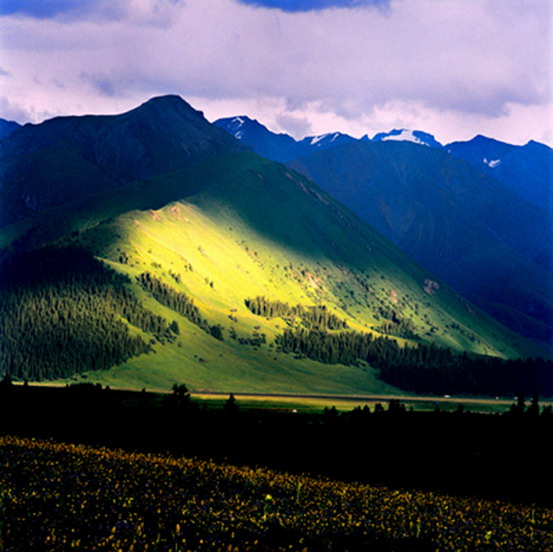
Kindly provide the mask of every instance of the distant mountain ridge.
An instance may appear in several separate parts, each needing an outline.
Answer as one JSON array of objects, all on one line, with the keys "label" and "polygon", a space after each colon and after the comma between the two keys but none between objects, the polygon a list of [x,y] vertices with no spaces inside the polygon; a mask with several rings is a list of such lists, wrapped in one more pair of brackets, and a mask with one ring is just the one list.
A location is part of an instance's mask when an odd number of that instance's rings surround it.
[{"label": "distant mountain ridge", "polygon": [[523,146],[516,146],[479,135],[468,142],[455,142],[445,146],[446,150],[454,156],[464,159],[483,172],[503,183],[523,198],[542,208],[553,212],[553,150],[546,145],[532,140]]},{"label": "distant mountain ridge", "polygon": [[[444,145],[431,134],[420,130],[396,129],[375,134],[371,139],[367,133],[358,139],[339,132],[331,132],[316,136],[310,136],[297,140],[285,133],[275,133],[256,120],[244,115],[218,119],[213,124],[225,130],[266,158],[281,162],[289,162],[313,153],[317,150],[311,146],[317,146],[317,149],[327,149],[356,141],[365,142],[383,142],[388,141],[409,142],[437,149],[443,149],[455,156],[464,159],[480,170],[493,169],[497,168],[509,157],[509,164],[517,165],[518,169],[494,171],[494,177],[506,182],[515,177],[520,178],[523,171],[527,171],[531,163],[533,170],[540,169],[540,178],[548,174],[550,183],[551,177],[553,149],[546,145],[532,140],[522,147],[514,145],[481,135],[476,136],[470,140],[452,142]],[[530,161],[527,156],[533,156]]]},{"label": "distant mountain ridge", "polygon": [[319,150],[329,149],[341,145],[355,141],[351,136],[338,132],[306,137],[299,141],[284,133],[278,134],[271,131],[258,121],[245,116],[217,119],[213,124],[218,127],[223,129],[264,157],[271,160],[285,163]]},{"label": "distant mountain ridge", "polygon": [[338,132],[332,132],[314,136],[307,136],[300,140],[296,140],[286,133],[274,133],[258,121],[243,115],[241,116],[224,118],[216,120],[213,124],[223,129],[264,157],[276,161],[286,163],[308,155],[316,151],[329,149],[349,143],[356,142],[408,141],[433,148],[440,149],[444,147],[433,135],[419,130],[395,129],[389,132],[379,132],[372,139],[367,135],[357,139],[349,135]]}]

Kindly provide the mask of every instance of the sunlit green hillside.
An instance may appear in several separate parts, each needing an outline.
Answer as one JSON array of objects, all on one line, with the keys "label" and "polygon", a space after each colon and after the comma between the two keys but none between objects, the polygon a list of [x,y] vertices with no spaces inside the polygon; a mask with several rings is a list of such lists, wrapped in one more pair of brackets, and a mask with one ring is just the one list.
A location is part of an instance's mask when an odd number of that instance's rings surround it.
[{"label": "sunlit green hillside", "polygon": [[[437,281],[305,179],[282,166],[247,153],[221,159],[217,165],[202,166],[137,184],[107,195],[93,207],[82,205],[65,212],[68,216],[52,217],[51,228],[42,223],[40,232],[59,232],[58,220],[62,219],[67,241],[86,248],[112,268],[131,277],[133,291],[147,309],[179,324],[180,334],[173,343],[154,343],[152,353],[140,355],[108,371],[89,374],[89,378],[111,385],[168,389],[174,381],[183,381],[196,390],[337,393],[394,391],[378,379],[374,370],[362,362],[357,366],[328,365],[278,352],[273,340],[285,327],[299,322],[256,316],[246,306],[244,300],[258,296],[304,306],[323,304],[354,330],[384,335],[375,331],[385,321],[381,313],[391,309],[412,320],[420,341],[439,344],[450,348],[507,357],[523,354],[525,344]],[[208,324],[223,326],[222,342],[158,302],[138,284],[135,277],[147,271],[170,287],[191,297]],[[255,345],[255,335],[265,334],[267,342]],[[184,199],[162,203],[181,194]],[[403,345],[408,340],[397,338]]]}]

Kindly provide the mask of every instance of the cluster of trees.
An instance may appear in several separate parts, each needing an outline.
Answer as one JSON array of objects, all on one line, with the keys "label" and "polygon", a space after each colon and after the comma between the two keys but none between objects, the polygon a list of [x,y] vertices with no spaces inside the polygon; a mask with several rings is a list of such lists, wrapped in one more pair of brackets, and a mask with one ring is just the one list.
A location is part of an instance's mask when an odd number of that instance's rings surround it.
[{"label": "cluster of trees", "polygon": [[451,355],[450,361],[440,361],[431,355],[428,363],[414,363],[400,362],[390,363],[379,366],[382,379],[401,388],[421,393],[493,395],[515,395],[520,392],[529,395],[540,394],[546,396],[553,396],[553,361],[537,358],[508,360],[486,356],[472,356],[465,354]]},{"label": "cluster of trees", "polygon": [[0,286],[0,373],[20,379],[47,379],[63,377],[90,370],[106,369],[151,350],[151,344],[141,336],[131,334],[128,322],[154,336],[157,341],[173,340],[179,331],[177,322],[169,323],[165,319],[150,312],[137,301],[128,287],[129,279],[110,269],[87,252],[71,248],[49,248],[33,252],[16,255],[0,267],[2,278]]},{"label": "cluster of trees", "polygon": [[524,395],[519,395],[517,398],[516,403],[513,403],[507,415],[511,416],[520,417],[524,416],[529,417],[535,417],[540,415],[545,417],[549,417],[553,419],[553,408],[551,404],[544,407],[540,410],[539,399],[539,395],[534,394],[528,406],[526,406],[526,399]]},{"label": "cluster of trees", "polygon": [[266,343],[266,334],[255,331],[253,332],[252,337],[238,336],[235,328],[232,327],[228,330],[230,338],[235,340],[242,345],[249,345],[254,347],[258,347]]},{"label": "cluster of trees", "polygon": [[553,361],[540,359],[508,360],[485,356],[471,356],[467,354],[454,354],[451,350],[433,345],[420,344],[402,347],[394,340],[357,332],[347,332],[331,333],[320,330],[306,330],[301,328],[294,330],[287,329],[275,340],[282,352],[299,354],[323,363],[353,365],[363,360],[379,370],[381,379],[399,388],[420,393],[451,394],[462,394],[515,395],[519,393],[553,395]]},{"label": "cluster of trees", "polygon": [[405,318],[395,309],[385,305],[378,308],[378,311],[385,320],[380,326],[373,328],[377,331],[381,333],[413,340],[417,340],[421,338],[417,333],[415,324],[411,318]]},{"label": "cluster of trees", "polygon": [[281,317],[285,318],[294,317],[299,317],[305,327],[310,328],[315,330],[319,329],[338,330],[348,328],[347,322],[341,319],[327,309],[325,305],[311,306],[305,307],[301,305],[290,305],[286,302],[270,300],[263,296],[259,296],[252,299],[246,299],[245,303],[248,308],[253,314],[268,318]]},{"label": "cluster of trees", "polygon": [[287,329],[280,335],[276,337],[276,344],[282,352],[299,354],[325,364],[342,364],[349,365],[357,363],[362,360],[372,363],[378,359],[388,357],[392,354],[397,354],[396,350],[400,349],[396,342],[385,338],[375,338],[370,334],[355,332],[339,332],[331,333],[321,330],[307,330],[303,328],[293,330]]},{"label": "cluster of trees", "polygon": [[219,325],[209,325],[206,319],[202,318],[199,310],[191,299],[185,293],[177,291],[164,283],[149,272],[145,272],[137,276],[137,280],[143,288],[147,290],[158,302],[180,314],[199,327],[217,339],[223,341],[223,327]]},{"label": "cluster of trees", "polygon": [[389,335],[400,337],[412,340],[418,340],[420,338],[416,331],[416,327],[411,318],[403,319],[397,321],[393,320],[389,320],[374,328],[377,331]]}]

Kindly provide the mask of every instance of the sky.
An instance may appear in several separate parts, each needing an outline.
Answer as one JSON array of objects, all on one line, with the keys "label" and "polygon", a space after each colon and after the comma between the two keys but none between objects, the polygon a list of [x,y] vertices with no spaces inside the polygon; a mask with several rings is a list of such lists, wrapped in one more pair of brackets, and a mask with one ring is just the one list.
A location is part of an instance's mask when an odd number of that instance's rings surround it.
[{"label": "sky", "polygon": [[155,95],[178,94],[212,121],[220,117],[247,115],[258,120],[274,131],[288,133],[297,138],[337,131],[359,137],[397,128],[417,129],[433,133],[441,143],[470,139],[478,133],[519,145],[533,139],[553,146],[553,2],[549,0],[19,0],[0,0],[0,117],[22,123],[37,122],[59,115],[119,113],[133,108]]}]

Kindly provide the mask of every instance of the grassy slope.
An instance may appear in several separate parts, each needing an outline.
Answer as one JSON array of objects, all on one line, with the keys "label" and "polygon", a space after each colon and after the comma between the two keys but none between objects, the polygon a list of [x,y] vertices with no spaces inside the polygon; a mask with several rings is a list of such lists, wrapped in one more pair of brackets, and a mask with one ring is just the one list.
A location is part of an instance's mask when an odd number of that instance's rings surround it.
[{"label": "grassy slope", "polygon": [[[182,332],[176,343],[155,346],[155,353],[139,357],[104,373],[89,374],[89,378],[114,386],[167,390],[175,381],[185,382],[194,390],[292,393],[394,393],[394,389],[378,380],[370,367],[328,366],[276,352],[270,345],[286,324],[281,319],[267,320],[253,315],[244,305],[245,298],[261,295],[293,304],[325,304],[357,330],[369,331],[384,320],[374,317],[378,306],[401,307],[404,316],[413,318],[419,333],[428,341],[453,348],[508,357],[535,353],[527,344],[440,284],[428,293],[424,289],[433,277],[306,180],[284,167],[245,153],[162,177],[132,184],[94,198],[94,202],[82,200],[69,207],[40,214],[35,220],[4,231],[4,241],[10,241],[31,224],[35,227],[28,244],[71,239],[90,249],[114,268],[133,277],[148,270],[176,289],[190,294],[208,322],[225,326],[225,342],[220,342],[154,300],[134,283],[135,292],[141,295],[147,307],[170,320],[178,320]],[[257,349],[229,339],[228,330],[232,325],[240,337],[251,337],[256,328],[267,335],[267,344]],[[120,262],[122,252],[128,257],[125,263]],[[237,316],[239,322],[231,322],[230,315]]]}]

